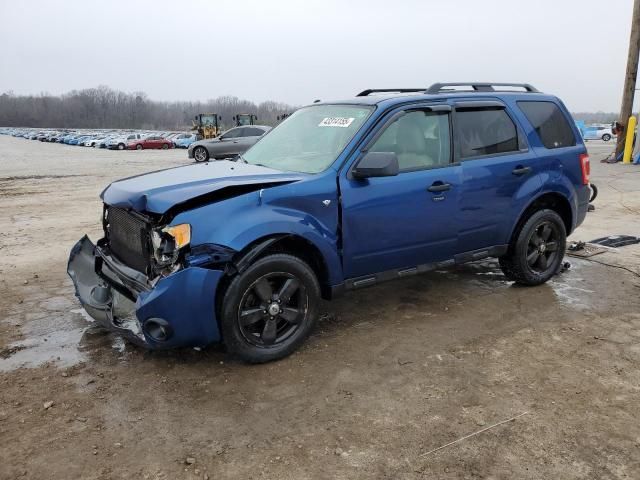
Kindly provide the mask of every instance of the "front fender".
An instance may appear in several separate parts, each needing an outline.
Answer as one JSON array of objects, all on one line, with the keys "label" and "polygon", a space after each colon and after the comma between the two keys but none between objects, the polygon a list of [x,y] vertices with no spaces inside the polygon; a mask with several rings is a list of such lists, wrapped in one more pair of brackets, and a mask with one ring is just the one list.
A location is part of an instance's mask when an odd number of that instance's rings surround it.
[{"label": "front fender", "polygon": [[299,236],[314,245],[322,255],[326,266],[330,284],[337,284],[343,281],[342,266],[338,250],[337,192],[334,179],[334,192],[318,191],[309,184],[303,188],[294,184],[268,188],[203,206],[177,215],[172,223],[189,223],[192,227],[191,247],[208,244],[220,245],[240,252],[255,241],[271,236],[285,234]]}]

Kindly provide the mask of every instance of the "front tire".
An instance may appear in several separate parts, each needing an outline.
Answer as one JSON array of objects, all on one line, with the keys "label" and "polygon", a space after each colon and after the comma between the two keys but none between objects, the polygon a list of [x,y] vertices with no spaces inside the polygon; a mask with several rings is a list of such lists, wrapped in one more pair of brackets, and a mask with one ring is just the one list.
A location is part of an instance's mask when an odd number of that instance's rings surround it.
[{"label": "front tire", "polygon": [[507,278],[519,284],[530,286],[539,285],[546,282],[559,271],[563,260],[566,246],[566,231],[564,223],[560,216],[553,210],[545,209],[536,212],[524,223],[510,245],[507,254],[499,259],[499,265]]},{"label": "front tire", "polygon": [[140,144],[139,144],[137,145],[136,146],[136,150],[142,150],[143,148],[144,147]]},{"label": "front tire", "polygon": [[167,150],[168,149],[168,145],[167,144],[163,144],[162,147],[163,150]]},{"label": "front tire", "polygon": [[204,162],[209,160],[209,153],[207,149],[203,147],[199,146],[194,149],[193,153],[195,161],[199,163]]},{"label": "front tire", "polygon": [[602,140],[606,142],[610,141],[612,137],[611,136],[610,134],[605,134],[602,136]]},{"label": "front tire", "polygon": [[312,269],[302,259],[286,254],[273,254],[260,259],[245,271],[233,278],[224,295],[221,311],[221,327],[224,341],[230,354],[250,363],[262,363],[282,358],[290,354],[298,348],[313,330],[317,319],[320,300],[320,289],[318,281]]},{"label": "front tire", "polygon": [[120,143],[117,148],[119,149],[117,150],[124,150],[125,146],[124,144]]}]

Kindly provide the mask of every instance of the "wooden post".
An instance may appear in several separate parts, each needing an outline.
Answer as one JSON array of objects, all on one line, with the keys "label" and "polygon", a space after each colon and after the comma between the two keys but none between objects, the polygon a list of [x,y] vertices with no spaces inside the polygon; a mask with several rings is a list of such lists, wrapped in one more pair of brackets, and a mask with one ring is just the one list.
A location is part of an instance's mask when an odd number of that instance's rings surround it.
[{"label": "wooden post", "polygon": [[616,159],[624,149],[626,137],[626,127],[628,120],[632,114],[632,110],[636,85],[639,59],[640,55],[640,0],[634,0],[630,38],[627,65],[622,103],[619,121],[625,128],[623,132],[618,133],[616,151]]}]

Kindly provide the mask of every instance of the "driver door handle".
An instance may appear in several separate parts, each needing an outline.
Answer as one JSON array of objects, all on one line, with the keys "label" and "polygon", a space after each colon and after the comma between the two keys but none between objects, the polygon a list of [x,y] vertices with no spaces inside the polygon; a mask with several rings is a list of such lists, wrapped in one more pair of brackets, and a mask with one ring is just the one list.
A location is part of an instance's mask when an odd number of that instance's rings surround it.
[{"label": "driver door handle", "polygon": [[525,175],[531,173],[532,169],[532,168],[527,166],[527,167],[520,165],[519,165],[514,169],[512,170],[512,174],[518,176]]},{"label": "driver door handle", "polygon": [[444,183],[440,181],[436,181],[438,182],[435,182],[429,187],[426,189],[430,192],[434,192],[435,193],[440,192],[447,191],[451,189],[451,184],[447,183]]}]

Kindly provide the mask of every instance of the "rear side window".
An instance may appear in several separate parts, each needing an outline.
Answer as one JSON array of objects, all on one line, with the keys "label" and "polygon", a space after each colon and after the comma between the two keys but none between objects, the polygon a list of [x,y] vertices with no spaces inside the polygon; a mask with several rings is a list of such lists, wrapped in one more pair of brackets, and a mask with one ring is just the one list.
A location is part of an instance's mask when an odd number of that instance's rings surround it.
[{"label": "rear side window", "polygon": [[247,127],[243,130],[245,130],[244,136],[260,136],[265,133],[263,130],[256,128]]},{"label": "rear side window", "polygon": [[242,137],[243,135],[244,128],[233,128],[235,129],[231,129],[225,133],[225,134],[221,137],[227,139],[231,138],[235,138]]},{"label": "rear side window", "polygon": [[460,109],[456,111],[455,121],[457,138],[460,150],[460,157],[465,158],[511,152],[516,152],[520,149],[518,140],[517,129],[512,120],[502,108],[483,108],[481,109]]},{"label": "rear side window", "polygon": [[551,102],[535,101],[518,101],[518,105],[536,131],[544,146],[549,149],[552,149],[576,145],[576,140],[572,130],[566,118],[558,106]]}]

